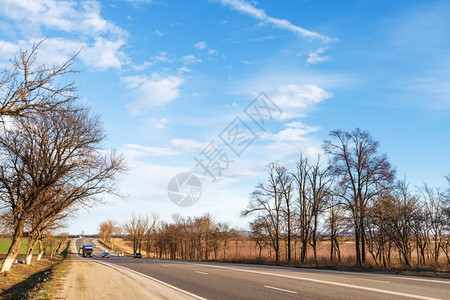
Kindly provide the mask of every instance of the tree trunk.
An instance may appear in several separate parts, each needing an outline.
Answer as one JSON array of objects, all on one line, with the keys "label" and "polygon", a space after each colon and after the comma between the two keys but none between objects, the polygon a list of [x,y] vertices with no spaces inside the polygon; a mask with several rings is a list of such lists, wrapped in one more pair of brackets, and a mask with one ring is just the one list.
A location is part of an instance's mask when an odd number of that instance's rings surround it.
[{"label": "tree trunk", "polygon": [[360,239],[359,228],[357,225],[355,228],[355,241],[356,259],[356,263],[357,267],[361,267],[362,266],[361,261],[360,242]]},{"label": "tree trunk", "polygon": [[29,241],[26,253],[26,257],[25,261],[26,265],[30,265],[32,260],[32,258],[36,243],[37,239],[38,238],[30,238]]},{"label": "tree trunk", "polygon": [[332,232],[331,236],[331,240],[330,253],[330,262],[333,262],[334,246],[334,235]]},{"label": "tree trunk", "polygon": [[42,239],[40,239],[38,240],[39,248],[39,252],[37,257],[37,261],[40,261],[43,255],[44,251],[44,249]]},{"label": "tree trunk", "polygon": [[361,265],[365,263],[366,258],[365,243],[365,233],[364,222],[364,218],[365,217],[361,216],[360,223],[360,232],[359,230],[360,235],[361,257]]},{"label": "tree trunk", "polygon": [[312,233],[312,243],[314,259],[315,263],[317,263],[317,213],[316,211],[314,218],[314,229]]},{"label": "tree trunk", "polygon": [[[40,238],[42,234],[40,230],[37,230],[37,231],[36,235],[30,237],[29,240],[29,241],[26,254],[26,261],[25,259],[26,265],[30,265],[32,260],[33,253],[37,243]],[[61,243],[60,244],[61,246]]]},{"label": "tree trunk", "polygon": [[4,260],[3,261],[0,271],[0,273],[2,273],[10,270],[14,261],[16,258],[19,252],[22,240],[22,236],[24,224],[20,224],[18,230],[15,231],[15,232],[12,239],[12,243]]},{"label": "tree trunk", "polygon": [[307,258],[307,239],[305,238],[304,237],[302,241],[301,245],[302,243],[301,258],[301,263],[305,263]]}]

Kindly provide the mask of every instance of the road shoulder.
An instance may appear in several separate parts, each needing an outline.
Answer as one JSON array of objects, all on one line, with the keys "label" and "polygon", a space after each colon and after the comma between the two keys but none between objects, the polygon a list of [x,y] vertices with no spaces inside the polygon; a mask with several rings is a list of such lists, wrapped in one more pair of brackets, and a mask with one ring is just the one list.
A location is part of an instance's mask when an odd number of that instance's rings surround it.
[{"label": "road shoulder", "polygon": [[81,299],[196,299],[195,295],[191,296],[182,291],[170,287],[147,276],[131,270],[113,264],[82,258],[77,254],[74,246],[72,250],[70,266],[67,274],[62,280],[62,286],[59,292],[55,295],[55,299],[66,299],[70,300]]}]

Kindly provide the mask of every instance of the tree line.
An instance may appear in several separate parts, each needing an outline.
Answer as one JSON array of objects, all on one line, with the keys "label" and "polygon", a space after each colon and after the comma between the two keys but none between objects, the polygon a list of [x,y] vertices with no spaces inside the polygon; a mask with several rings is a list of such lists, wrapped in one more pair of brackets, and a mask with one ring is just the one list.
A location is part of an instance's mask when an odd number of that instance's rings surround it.
[{"label": "tree line", "polygon": [[[121,226],[109,219],[100,225],[100,237],[109,242],[113,232],[119,233],[133,243],[133,252],[146,251],[149,256],[163,258],[197,260],[238,260],[238,244],[249,240],[256,249],[252,254],[256,260],[262,260],[262,253],[268,249],[276,262],[318,263],[319,246],[328,248],[328,262],[341,264],[343,242],[351,242],[354,246],[354,265],[360,267],[366,265],[369,257],[372,264],[384,268],[402,265],[408,267],[412,266],[439,265],[441,257],[450,267],[450,177],[446,177],[448,187],[431,187],[425,184],[419,188],[412,189],[405,179],[399,179],[386,154],[379,154],[379,143],[366,131],[356,129],[350,132],[338,130],[331,132],[329,140],[324,141],[323,149],[329,160],[324,162],[320,154],[315,159],[300,153],[294,167],[290,169],[278,163],[270,163],[266,168],[266,179],[257,185],[251,194],[247,206],[241,213],[242,217],[253,216],[247,231],[237,230],[224,223],[216,222],[211,214],[194,217],[173,216],[172,222],[162,221],[154,213],[151,217],[133,215],[131,219]],[[226,256],[232,244],[237,245],[233,257]],[[115,231],[109,229],[114,222]]]},{"label": "tree line", "polygon": [[160,220],[157,214],[154,213],[150,216],[138,216],[133,214],[130,220],[121,225],[112,220],[106,220],[100,224],[99,237],[108,244],[111,244],[111,236],[116,235],[123,236],[133,244],[133,253],[146,251],[147,256],[162,258],[194,260],[200,260],[219,259],[219,256],[226,257],[227,253],[228,245],[232,237],[236,236],[237,232],[224,223],[216,222],[211,214],[207,214],[197,217],[189,217],[185,218],[178,215],[173,215],[173,222],[169,222]]},{"label": "tree line", "polygon": [[103,193],[117,193],[115,182],[118,174],[124,170],[124,161],[119,153],[102,150],[102,142],[107,138],[98,115],[92,115],[88,106],[81,103],[74,82],[68,81],[67,75],[71,74],[76,55],[59,65],[48,66],[44,64],[37,64],[38,51],[44,40],[34,45],[30,50],[21,50],[10,66],[1,73],[0,84],[0,216],[2,231],[9,234],[12,238],[11,245],[1,267],[0,272],[9,271],[19,251],[23,238],[29,238],[26,260],[27,265],[32,262],[32,255],[36,246],[40,247],[39,260],[43,251],[42,240],[47,232],[58,229],[81,207],[88,207],[98,200],[97,196]]},{"label": "tree line", "polygon": [[280,250],[282,242],[287,245],[285,261],[291,262],[292,239],[299,240],[300,262],[305,263],[311,248],[313,260],[317,262],[317,241],[326,239],[329,243],[329,261],[340,260],[340,236],[352,236],[355,247],[355,265],[359,267],[365,265],[369,254],[377,266],[390,267],[392,263],[392,257],[396,253],[400,263],[407,267],[411,267],[413,250],[415,253],[415,263],[422,266],[429,262],[439,263],[439,257],[443,254],[450,267],[450,177],[446,177],[449,184],[449,188],[436,188],[425,185],[414,192],[405,179],[398,179],[386,155],[379,153],[379,142],[373,139],[367,131],[356,129],[350,132],[338,130],[330,132],[330,140],[324,141],[323,147],[324,153],[330,158],[328,163],[322,163],[320,155],[312,161],[301,153],[294,169],[290,170],[278,163],[270,163],[266,169],[267,179],[262,183],[258,184],[252,193],[247,208],[242,212],[242,216],[254,215],[254,219],[250,224],[252,235],[257,239],[268,244],[275,251],[275,260],[280,261]]}]

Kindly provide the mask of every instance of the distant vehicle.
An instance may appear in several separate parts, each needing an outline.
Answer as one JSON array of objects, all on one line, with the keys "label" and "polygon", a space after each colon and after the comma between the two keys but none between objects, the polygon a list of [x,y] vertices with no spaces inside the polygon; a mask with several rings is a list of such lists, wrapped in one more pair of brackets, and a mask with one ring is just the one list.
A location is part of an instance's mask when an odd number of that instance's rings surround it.
[{"label": "distant vehicle", "polygon": [[133,257],[136,258],[142,258],[142,257],[141,253],[135,253]]},{"label": "distant vehicle", "polygon": [[83,257],[92,257],[93,253],[94,249],[93,251],[93,246],[91,245],[83,245],[82,249],[82,253]]},{"label": "distant vehicle", "polygon": [[104,252],[103,252],[101,257],[104,258],[110,258],[110,253],[106,251]]},{"label": "distant vehicle", "polygon": [[117,256],[119,257],[123,257],[124,255],[124,251],[117,251]]}]

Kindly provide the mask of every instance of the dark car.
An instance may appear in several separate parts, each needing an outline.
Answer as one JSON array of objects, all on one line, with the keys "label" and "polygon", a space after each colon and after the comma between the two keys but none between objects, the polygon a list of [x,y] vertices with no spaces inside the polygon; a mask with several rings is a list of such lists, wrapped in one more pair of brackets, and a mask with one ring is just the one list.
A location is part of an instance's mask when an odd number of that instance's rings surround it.
[{"label": "dark car", "polygon": [[141,253],[135,253],[133,257],[136,258],[142,258],[142,257]]},{"label": "dark car", "polygon": [[110,258],[110,256],[109,252],[105,251],[106,252],[103,252],[101,257],[104,258]]}]

